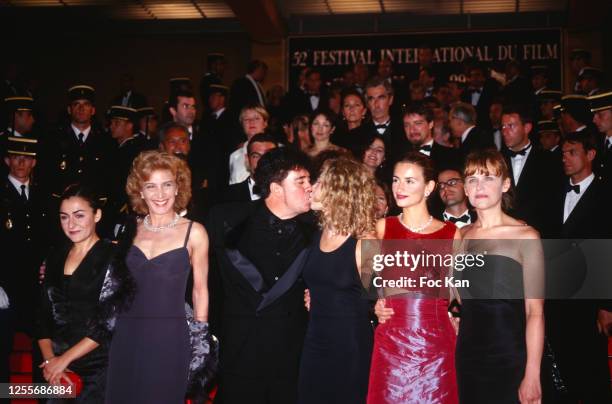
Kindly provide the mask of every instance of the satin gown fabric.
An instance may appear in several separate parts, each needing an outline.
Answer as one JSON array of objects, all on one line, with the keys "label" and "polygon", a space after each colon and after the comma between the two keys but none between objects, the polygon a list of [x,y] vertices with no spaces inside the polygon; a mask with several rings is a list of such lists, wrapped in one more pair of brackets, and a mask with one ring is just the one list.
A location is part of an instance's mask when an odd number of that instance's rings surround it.
[{"label": "satin gown fabric", "polygon": [[303,404],[364,404],[366,399],[373,338],[373,332],[369,317],[371,303],[366,297],[355,261],[356,239],[350,237],[338,248],[331,252],[322,252],[319,247],[321,232],[312,243],[310,254],[304,268],[303,277],[310,291],[311,301],[310,318],[301,358],[298,388],[298,403]]},{"label": "satin gown fabric", "polygon": [[190,222],[184,246],[161,254],[149,260],[138,247],[132,246],[127,254],[126,263],[136,283],[136,293],[131,307],[119,315],[111,344],[106,399],[106,403],[113,404],[183,404],[187,388],[191,350],[188,327],[185,310],[185,294],[188,278],[191,268],[189,254],[186,244],[191,226]]},{"label": "satin gown fabric", "polygon": [[[369,383],[367,404],[433,403],[454,404],[458,402],[457,386],[455,368],[455,333],[449,320],[447,309],[449,301],[438,298],[421,298],[408,294],[386,298],[386,307],[394,308],[394,316],[376,328]],[[448,249],[452,249],[452,241],[457,227],[447,222],[442,229],[430,234],[412,233],[401,224],[398,217],[388,217],[386,221],[384,239],[448,239]]]},{"label": "satin gown fabric", "polygon": [[488,277],[475,277],[473,271],[463,271],[462,278],[470,280],[470,291],[473,298],[467,298],[462,294],[461,320],[457,342],[456,359],[460,402],[468,404],[509,403],[518,403],[518,390],[523,377],[526,365],[526,345],[525,334],[526,320],[524,299],[498,299],[508,287],[508,283],[522,283],[522,267],[520,263],[509,257],[498,255],[486,255],[484,270]]}]

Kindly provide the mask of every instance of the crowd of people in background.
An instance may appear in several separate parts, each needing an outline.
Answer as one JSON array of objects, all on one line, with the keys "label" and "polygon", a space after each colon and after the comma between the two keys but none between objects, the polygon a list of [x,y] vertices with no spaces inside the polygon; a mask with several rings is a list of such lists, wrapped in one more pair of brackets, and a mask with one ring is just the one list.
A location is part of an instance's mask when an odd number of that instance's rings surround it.
[{"label": "crowd of people in background", "polygon": [[[14,332],[24,332],[37,340],[33,369],[41,369],[39,379],[59,384],[69,367],[84,379],[83,402],[164,402],[180,402],[191,381],[189,344],[195,335],[182,323],[156,321],[159,316],[183,319],[183,300],[193,305],[193,321],[202,338],[209,339],[208,323],[220,342],[217,403],[497,402],[542,402],[561,403],[605,403],[610,397],[607,339],[612,329],[612,305],[607,300],[547,301],[526,298],[518,303],[445,299],[391,298],[397,290],[366,301],[361,285],[361,243],[369,239],[427,239],[456,240],[514,239],[519,240],[612,238],[612,223],[608,216],[612,176],[612,92],[602,71],[590,66],[589,51],[573,50],[568,61],[577,81],[570,92],[552,88],[548,68],[509,61],[501,78],[476,61],[465,64],[465,81],[451,81],[441,75],[422,47],[417,77],[397,77],[391,59],[380,59],[375,69],[356,63],[339,78],[324,77],[316,67],[302,68],[295,88],[262,87],[269,67],[259,59],[248,64],[246,74],[227,86],[224,80],[225,58],[220,54],[208,55],[208,70],[197,89],[189,78],[170,78],[169,98],[159,112],[147,104],[147,97],[137,92],[128,73],[122,78],[120,92],[107,111],[98,111],[95,87],[79,82],[67,88],[66,112],[55,124],[39,123],[39,105],[10,68],[2,84],[0,150],[4,160],[0,196],[0,243],[11,258],[0,273],[0,381],[9,380],[8,361]],[[537,263],[525,259],[539,254],[522,245],[486,262],[491,271],[538,273]],[[110,294],[121,297],[93,329],[88,321],[112,302]],[[114,332],[100,326],[113,317]],[[456,336],[454,317],[461,316]]]}]

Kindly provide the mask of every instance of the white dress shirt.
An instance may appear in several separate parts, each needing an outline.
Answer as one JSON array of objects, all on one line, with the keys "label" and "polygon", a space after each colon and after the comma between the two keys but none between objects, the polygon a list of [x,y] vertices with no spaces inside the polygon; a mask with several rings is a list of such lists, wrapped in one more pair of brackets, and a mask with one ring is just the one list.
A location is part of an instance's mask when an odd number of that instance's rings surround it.
[{"label": "white dress shirt", "polygon": [[493,133],[493,139],[497,150],[500,151],[502,146],[502,134],[500,129],[496,129]]},{"label": "white dress shirt", "polygon": [[477,106],[479,101],[482,94],[483,89],[482,87],[478,89],[480,91],[478,92],[472,92],[471,95],[471,103],[473,106]]},{"label": "white dress shirt", "polygon": [[475,127],[473,124],[472,126],[470,126],[462,133],[461,138],[461,143],[462,145],[465,141],[471,129]]},{"label": "white dress shirt", "polygon": [[375,127],[379,125],[384,125],[387,127],[383,128],[376,128],[377,132],[382,135],[383,134],[385,133],[388,128],[390,124],[390,119],[386,120],[388,121],[382,122],[377,122],[373,120],[372,120]]},{"label": "white dress shirt", "polygon": [[259,194],[254,193],[253,190],[255,183],[254,181],[250,176],[247,180],[247,184],[249,189],[250,199],[252,201],[258,200],[261,198]]},{"label": "white dress shirt", "polygon": [[578,183],[573,184],[570,178],[570,182],[571,185],[580,185],[580,192],[576,193],[572,191],[567,192],[565,197],[564,206],[563,223],[565,223],[568,218],[579,201],[594,179],[595,178],[593,173]]},{"label": "white dress shirt", "polygon": [[9,173],[8,178],[11,183],[15,188],[17,190],[18,194],[21,194],[21,186],[25,184],[25,193],[28,200],[29,198],[29,181],[23,183],[11,175]]},{"label": "white dress shirt", "polygon": [[229,183],[230,185],[242,182],[246,180],[250,176],[246,166],[246,160],[245,158],[247,151],[248,142],[245,142],[243,146],[230,154],[229,161],[229,166],[230,172]]},{"label": "white dress shirt", "polygon": [[80,132],[81,133],[84,135],[83,138],[83,142],[87,142],[86,141],[91,130],[91,126],[90,126],[84,130],[80,130],[75,126],[72,123],[71,126],[74,132],[77,139],[78,140],[79,140],[78,136]]},{"label": "white dress shirt", "polygon": [[431,156],[431,150],[424,150],[421,148],[428,146],[433,147],[434,140],[432,138],[429,142],[425,143],[420,146],[419,152],[429,157]]},{"label": "white dress shirt", "polygon": [[320,96],[316,95],[310,95],[309,98],[310,104],[313,111],[317,110],[318,107],[320,102]]},{"label": "white dress shirt", "polygon": [[532,148],[529,142],[523,149],[523,150],[527,149],[525,155],[517,155],[510,158],[511,161],[514,184],[518,185],[523,168]]}]

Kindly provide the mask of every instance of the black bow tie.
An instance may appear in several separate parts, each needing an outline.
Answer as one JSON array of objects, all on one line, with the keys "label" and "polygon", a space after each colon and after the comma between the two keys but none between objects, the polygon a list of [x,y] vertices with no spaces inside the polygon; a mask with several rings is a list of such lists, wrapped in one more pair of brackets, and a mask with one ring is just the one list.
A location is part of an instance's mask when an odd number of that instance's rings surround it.
[{"label": "black bow tie", "polygon": [[531,148],[531,144],[526,147],[518,151],[516,151],[508,150],[508,153],[511,158],[514,157],[515,157],[518,155],[525,156],[527,151]]},{"label": "black bow tie", "polygon": [[475,93],[480,94],[482,91],[482,89],[478,88],[470,88],[470,93]]},{"label": "black bow tie", "polygon": [[432,151],[432,145],[424,145],[420,147],[419,151],[423,151],[430,152]]},{"label": "black bow tie", "polygon": [[387,129],[388,125],[389,124],[378,124],[374,126],[376,127],[374,128],[379,129]]},{"label": "black bow tie", "polygon": [[464,215],[460,217],[457,217],[449,216],[448,221],[452,222],[454,224],[458,222],[467,223],[471,220],[471,217],[467,214]]},{"label": "black bow tie", "polygon": [[568,193],[572,191],[573,191],[577,194],[580,194],[580,184],[572,185],[569,183],[567,183],[566,188],[566,192]]}]

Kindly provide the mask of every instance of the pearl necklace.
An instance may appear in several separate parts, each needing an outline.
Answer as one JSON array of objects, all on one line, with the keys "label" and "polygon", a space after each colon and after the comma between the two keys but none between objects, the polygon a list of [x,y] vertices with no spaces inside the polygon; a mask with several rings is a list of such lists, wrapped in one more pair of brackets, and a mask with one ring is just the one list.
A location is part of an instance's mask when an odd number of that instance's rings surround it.
[{"label": "pearl necklace", "polygon": [[432,222],[434,217],[430,215],[429,218],[425,224],[419,227],[411,227],[405,224],[402,219],[403,219],[403,214],[402,212],[399,216],[399,220],[400,222],[405,228],[414,233],[419,233],[429,226]]},{"label": "pearl necklace", "polygon": [[180,219],[180,214],[179,216],[176,212],[174,218],[172,221],[165,225],[157,226],[153,226],[150,222],[150,215],[146,215],[143,221],[143,226],[148,230],[154,232],[159,232],[165,229],[171,228],[175,226],[177,226],[176,225]]}]

